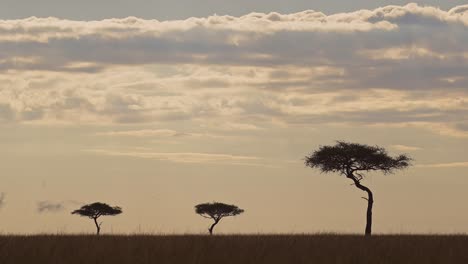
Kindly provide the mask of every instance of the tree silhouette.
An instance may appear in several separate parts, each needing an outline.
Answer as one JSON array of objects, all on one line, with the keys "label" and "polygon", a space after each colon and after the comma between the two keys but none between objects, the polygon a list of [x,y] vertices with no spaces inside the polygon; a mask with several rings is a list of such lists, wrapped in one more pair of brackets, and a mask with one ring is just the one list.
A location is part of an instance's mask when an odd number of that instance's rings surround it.
[{"label": "tree silhouette", "polygon": [[219,223],[222,218],[230,216],[235,216],[240,214],[244,212],[244,210],[237,207],[238,206],[216,202],[211,203],[205,203],[199,204],[195,206],[195,212],[205,218],[213,219],[214,223],[210,226],[208,230],[211,236],[213,234],[213,230],[215,226]]},{"label": "tree silhouette", "polygon": [[373,194],[369,188],[360,183],[364,178],[363,172],[376,171],[381,171],[385,174],[391,173],[395,170],[399,169],[403,169],[411,165],[411,158],[405,155],[401,155],[394,157],[389,156],[384,148],[340,141],[333,146],[322,146],[310,155],[305,157],[305,165],[312,168],[317,168],[326,173],[331,172],[336,172],[341,174],[347,178],[352,180],[354,185],[361,190],[366,192],[369,197],[361,197],[369,202],[367,208],[365,235],[370,237],[372,230],[372,210],[374,199]]},{"label": "tree silhouette", "polygon": [[96,203],[88,204],[83,206],[79,209],[73,211],[71,214],[77,214],[84,217],[89,217],[87,218],[93,219],[96,226],[97,231],[97,235],[101,234],[100,233],[102,222],[98,223],[97,219],[102,216],[112,216],[117,215],[122,213],[122,209],[118,206],[114,207],[108,205],[108,204],[98,202],[94,202]]}]

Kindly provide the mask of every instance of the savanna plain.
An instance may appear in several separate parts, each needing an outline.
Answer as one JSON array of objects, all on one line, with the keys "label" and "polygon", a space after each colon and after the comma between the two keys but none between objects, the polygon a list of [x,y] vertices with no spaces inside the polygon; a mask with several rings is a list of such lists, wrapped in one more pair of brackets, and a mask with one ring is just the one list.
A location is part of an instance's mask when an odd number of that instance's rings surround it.
[{"label": "savanna plain", "polygon": [[2,264],[50,263],[70,264],[81,263],[95,264],[120,263],[169,263],[173,264],[204,263],[256,263],[334,263],[378,264],[403,263],[421,264],[440,263],[468,263],[468,237],[464,235],[375,235],[370,238],[360,235],[318,234],[312,235],[298,235],[293,235],[120,235],[36,235],[32,236],[4,235],[0,237],[0,255]]}]

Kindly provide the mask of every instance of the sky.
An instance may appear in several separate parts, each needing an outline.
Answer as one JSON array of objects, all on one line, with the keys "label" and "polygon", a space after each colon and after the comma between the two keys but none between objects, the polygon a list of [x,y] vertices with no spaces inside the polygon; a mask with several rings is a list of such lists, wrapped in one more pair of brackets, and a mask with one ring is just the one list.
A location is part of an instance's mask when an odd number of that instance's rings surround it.
[{"label": "sky", "polygon": [[411,168],[388,175],[369,173],[362,183],[374,191],[374,233],[468,233],[468,211],[465,203],[468,184],[468,12],[467,1],[419,1],[409,4],[405,1],[287,1],[238,1],[234,4],[217,1],[126,1],[46,1],[4,0],[0,13],[0,233],[93,233],[93,222],[69,213],[84,204],[99,201],[123,207],[123,215],[104,218],[102,233],[205,233],[210,222],[194,213],[194,204],[216,201],[239,205],[246,213],[222,221],[216,231],[222,233],[305,233],[328,232],[363,233],[366,202],[360,197],[364,194],[341,175],[322,173],[304,166],[304,157],[319,147],[341,140],[385,147],[391,155],[406,153],[414,159]]},{"label": "sky", "polygon": [[[351,1],[329,0],[291,0],[287,1],[277,0],[241,0],[235,1],[201,0],[194,1],[188,0],[174,0],[170,1],[164,0],[83,0],[79,1],[71,0],[43,0],[39,1],[25,0],[2,0],[2,6],[0,13],[0,19],[19,19],[33,16],[40,17],[56,17],[77,20],[99,20],[109,18],[123,18],[131,16],[147,19],[170,20],[194,17],[206,17],[214,14],[223,15],[241,16],[253,12],[270,13],[268,12],[293,13],[308,10],[314,10],[329,14],[341,12],[350,12],[362,9],[372,9],[388,5],[404,5],[410,2],[403,0],[357,0]],[[467,4],[466,0],[414,0],[413,3],[438,7],[447,10],[455,6]]]}]

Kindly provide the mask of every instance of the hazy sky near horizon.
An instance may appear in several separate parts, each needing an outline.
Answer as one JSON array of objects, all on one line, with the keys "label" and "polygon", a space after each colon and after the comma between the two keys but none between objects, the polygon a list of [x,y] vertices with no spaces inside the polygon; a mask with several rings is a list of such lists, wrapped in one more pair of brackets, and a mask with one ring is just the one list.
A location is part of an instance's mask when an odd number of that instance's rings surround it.
[{"label": "hazy sky near horizon", "polygon": [[468,232],[468,209],[466,205],[468,181],[468,8],[465,1],[422,1],[406,5],[406,1],[287,1],[247,1],[234,4],[217,1],[184,2],[180,1],[118,1],[52,1],[8,1],[0,11],[0,140],[0,231],[5,233],[70,232],[94,232],[92,221],[69,214],[84,203],[99,201],[123,207],[124,215],[103,218],[103,233],[139,232],[198,233],[206,231],[210,221],[195,215],[193,205],[203,202],[216,201],[236,204],[247,212],[220,224],[218,232],[364,232],[366,204],[361,193],[343,176],[321,173],[303,166],[303,157],[320,146],[340,140],[383,146],[392,154],[406,153],[414,158],[414,167],[391,175],[371,174],[363,181],[375,194],[374,231],[378,233]]}]

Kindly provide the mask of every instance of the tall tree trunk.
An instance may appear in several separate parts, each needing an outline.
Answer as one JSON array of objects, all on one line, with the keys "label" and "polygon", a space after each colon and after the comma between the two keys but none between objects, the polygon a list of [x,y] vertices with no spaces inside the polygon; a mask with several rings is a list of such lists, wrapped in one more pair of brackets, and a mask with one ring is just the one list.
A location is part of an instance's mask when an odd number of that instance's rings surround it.
[{"label": "tall tree trunk", "polygon": [[356,187],[366,192],[368,196],[367,198],[363,197],[368,203],[366,215],[366,220],[365,235],[367,236],[371,236],[372,230],[372,212],[374,200],[372,191],[367,187],[361,184],[359,180],[353,175],[351,175],[347,177],[353,180]]},{"label": "tall tree trunk", "polygon": [[97,232],[96,235],[99,235],[100,234],[100,230],[101,228],[99,223],[98,225],[97,218],[93,218],[94,222],[95,223]]},{"label": "tall tree trunk", "polygon": [[370,236],[372,231],[372,217],[373,199],[373,193],[366,187],[363,188],[368,190],[366,190],[366,191],[368,195],[368,200],[367,198],[368,203],[367,210],[366,219],[367,219],[366,223],[365,234],[366,236]]},{"label": "tall tree trunk", "polygon": [[218,224],[219,220],[215,219],[215,222],[210,226],[209,231],[209,232],[211,236],[213,234],[213,230],[216,225]]}]

